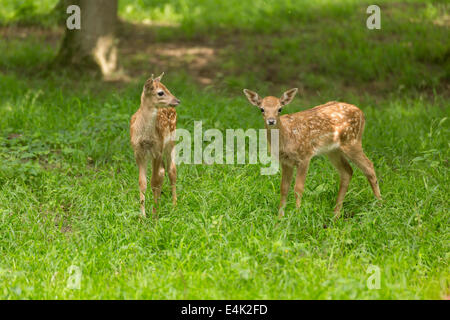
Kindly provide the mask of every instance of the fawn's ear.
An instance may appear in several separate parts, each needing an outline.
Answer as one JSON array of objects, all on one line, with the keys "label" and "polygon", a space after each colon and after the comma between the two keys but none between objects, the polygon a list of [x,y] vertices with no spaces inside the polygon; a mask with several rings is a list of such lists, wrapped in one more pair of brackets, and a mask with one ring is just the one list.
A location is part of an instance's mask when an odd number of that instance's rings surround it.
[{"label": "fawn's ear", "polygon": [[151,74],[151,76],[146,82],[144,87],[147,92],[151,91],[153,88],[154,81],[155,82],[160,82],[163,76],[164,76],[164,72],[162,72],[162,74],[155,78],[154,79],[154,74]]},{"label": "fawn's ear", "polygon": [[247,89],[244,89],[243,91],[250,103],[258,107],[260,107],[261,106],[262,100],[257,93]]},{"label": "fawn's ear", "polygon": [[298,90],[297,88],[293,88],[283,93],[282,97],[280,99],[281,105],[284,106],[288,104],[292,101],[296,94]]},{"label": "fawn's ear", "polygon": [[162,74],[156,78],[155,77],[154,79],[152,74],[152,79],[155,81],[161,81],[162,77],[164,76],[164,72],[162,72]]},{"label": "fawn's ear", "polygon": [[147,80],[144,86],[144,91],[148,93],[150,93],[153,89],[153,74],[152,77]]}]

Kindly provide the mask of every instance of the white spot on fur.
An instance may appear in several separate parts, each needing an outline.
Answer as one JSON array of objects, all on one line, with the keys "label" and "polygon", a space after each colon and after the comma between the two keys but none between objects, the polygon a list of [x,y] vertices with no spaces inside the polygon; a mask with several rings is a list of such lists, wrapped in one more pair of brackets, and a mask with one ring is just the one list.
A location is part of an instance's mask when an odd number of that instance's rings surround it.
[{"label": "white spot on fur", "polygon": [[338,141],[339,133],[338,131],[334,131],[333,137],[333,141],[337,142]]},{"label": "white spot on fur", "polygon": [[336,119],[339,118],[339,119],[343,119],[345,117],[341,114],[336,112],[332,114],[332,117]]}]

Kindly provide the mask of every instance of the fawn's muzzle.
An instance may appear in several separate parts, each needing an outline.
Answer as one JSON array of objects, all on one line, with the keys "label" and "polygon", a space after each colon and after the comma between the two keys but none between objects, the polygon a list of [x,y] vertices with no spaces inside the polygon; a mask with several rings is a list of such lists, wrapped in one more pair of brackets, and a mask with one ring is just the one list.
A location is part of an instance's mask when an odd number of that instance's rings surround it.
[{"label": "fawn's muzzle", "polygon": [[176,106],[180,104],[180,100],[178,99],[173,99],[170,104],[172,106]]},{"label": "fawn's muzzle", "polygon": [[275,125],[276,123],[276,119],[272,118],[268,119],[267,119],[266,123],[268,124],[266,125]]}]

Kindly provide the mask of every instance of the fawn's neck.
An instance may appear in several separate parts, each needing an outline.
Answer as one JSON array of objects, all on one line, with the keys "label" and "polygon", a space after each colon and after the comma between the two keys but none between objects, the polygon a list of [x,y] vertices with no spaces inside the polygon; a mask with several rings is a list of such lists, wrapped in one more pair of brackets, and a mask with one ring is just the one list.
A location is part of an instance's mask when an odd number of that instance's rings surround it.
[{"label": "fawn's neck", "polygon": [[278,118],[276,124],[277,125],[269,126],[266,124],[265,123],[265,127],[267,131],[267,138],[269,145],[271,142],[271,136],[272,130],[278,130],[279,144],[281,147],[281,143],[283,139],[285,133],[285,129],[280,120],[280,118]]},{"label": "fawn's neck", "polygon": [[279,134],[280,136],[284,134],[285,130],[285,129],[279,117],[276,120],[276,124],[271,126],[267,125],[267,123],[265,123],[265,127],[268,132],[270,132],[275,129],[278,130],[279,130]]},{"label": "fawn's neck", "polygon": [[151,100],[146,96],[144,92],[143,92],[141,96],[141,108],[144,110],[149,110],[156,109],[156,107]]},{"label": "fawn's neck", "polygon": [[143,92],[141,96],[141,103],[140,110],[141,108],[141,113],[144,119],[148,126],[154,127],[156,125],[157,115],[157,108],[151,101],[151,100],[146,97]]}]

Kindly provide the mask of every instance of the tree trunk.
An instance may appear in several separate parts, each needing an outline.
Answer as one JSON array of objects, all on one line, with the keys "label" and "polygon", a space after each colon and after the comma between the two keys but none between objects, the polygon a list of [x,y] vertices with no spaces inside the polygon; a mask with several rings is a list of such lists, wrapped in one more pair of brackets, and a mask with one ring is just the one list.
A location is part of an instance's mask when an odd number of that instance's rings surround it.
[{"label": "tree trunk", "polygon": [[[117,18],[118,0],[73,0],[69,3],[79,6],[81,10],[81,29],[69,30],[64,22],[66,30],[64,38],[59,52],[55,61],[57,65],[85,69],[92,69],[100,72],[105,76],[110,75],[116,71],[118,67],[117,60],[117,40],[115,36]],[[66,13],[68,1],[60,0],[63,5],[59,5],[54,9],[59,10],[63,9],[67,19],[70,15]]]}]

